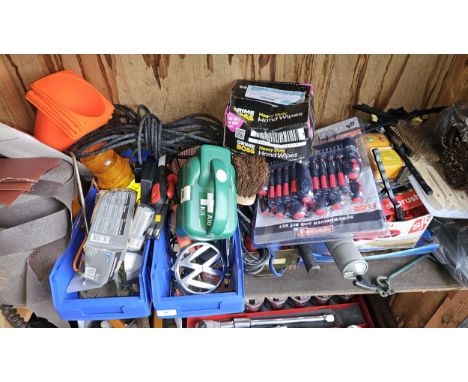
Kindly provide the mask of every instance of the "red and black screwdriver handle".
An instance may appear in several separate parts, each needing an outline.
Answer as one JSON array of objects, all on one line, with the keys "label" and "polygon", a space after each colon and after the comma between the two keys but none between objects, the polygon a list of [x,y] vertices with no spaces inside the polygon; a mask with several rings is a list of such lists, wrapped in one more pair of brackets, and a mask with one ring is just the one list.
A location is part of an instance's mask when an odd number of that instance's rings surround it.
[{"label": "red and black screwdriver handle", "polygon": [[273,171],[270,175],[268,187],[268,203],[269,211],[274,214],[275,210],[275,194],[274,177],[274,173]]},{"label": "red and black screwdriver handle", "polygon": [[328,190],[329,186],[327,177],[328,173],[327,167],[327,163],[324,157],[320,157],[319,161],[320,177],[320,184],[321,190]]},{"label": "red and black screwdriver handle", "polygon": [[345,167],[344,165],[345,172],[349,180],[354,180],[359,178],[361,167],[361,160],[356,144],[355,139],[351,137],[346,137],[348,138],[343,139],[343,148]]},{"label": "red and black screwdriver handle", "polygon": [[283,191],[282,182],[282,173],[281,168],[278,168],[274,170],[274,181],[275,195],[274,199],[275,205],[275,216],[278,218],[283,218],[285,215],[285,210],[283,200],[282,198],[283,194],[282,189]]},{"label": "red and black screwdriver handle", "polygon": [[297,190],[297,194],[298,198],[302,201],[304,205],[309,205],[313,203],[312,192],[312,178],[309,169],[309,165],[306,163],[297,163],[298,168],[297,171],[298,175]]},{"label": "red and black screwdriver handle", "polygon": [[282,192],[283,204],[286,205],[290,202],[291,197],[290,190],[289,165],[282,168]]},{"label": "red and black screwdriver handle", "polygon": [[290,189],[292,197],[297,195],[297,177],[296,164],[297,163],[293,162],[290,167]]},{"label": "red and black screwdriver handle", "polygon": [[268,202],[269,202],[267,195],[259,195],[259,205],[261,212],[264,216],[269,216],[270,214],[270,210]]},{"label": "red and black screwdriver handle", "polygon": [[269,216],[270,212],[270,209],[268,203],[268,197],[270,182],[268,181],[267,183],[259,193],[258,195],[259,201],[259,206],[261,211],[264,216]]},{"label": "red and black screwdriver handle", "polygon": [[156,170],[155,176],[153,182],[151,193],[150,204],[157,210],[165,204],[166,204],[167,194],[167,176],[169,171],[167,167],[163,166],[159,166]]},{"label": "red and black screwdriver handle", "polygon": [[170,205],[170,201],[173,200],[176,192],[177,177],[174,173],[170,172],[168,168],[160,165],[156,171],[156,175],[154,179],[154,183],[151,190],[151,194],[150,205],[154,208],[155,212],[154,221],[150,224],[149,230],[152,234],[153,238],[159,239],[159,235],[162,227],[166,220],[166,217],[169,211]]},{"label": "red and black screwdriver handle", "polygon": [[351,199],[353,203],[358,203],[362,201],[362,192],[363,194],[362,186],[358,178],[357,180],[351,180],[349,183],[349,187],[351,195]]},{"label": "red and black screwdriver handle", "polygon": [[329,196],[328,194],[329,199],[329,203],[334,210],[341,209],[342,205],[341,203],[342,201],[341,195],[338,189],[337,174],[337,168],[334,157],[331,154],[327,156],[328,175],[330,188]]},{"label": "red and black screwdriver handle", "polygon": [[346,182],[343,167],[343,154],[339,154],[335,157],[335,161],[337,178],[338,187],[340,188],[344,188],[346,186]]},{"label": "red and black screwdriver handle", "polygon": [[333,189],[337,188],[338,184],[337,183],[337,179],[336,166],[335,161],[333,155],[328,155],[327,158],[328,173],[329,183],[330,188]]},{"label": "red and black screwdriver handle", "polygon": [[296,220],[300,220],[304,218],[306,213],[306,208],[303,203],[300,199],[297,192],[296,164],[294,161],[290,166],[290,186],[291,196],[289,204],[289,214],[292,218]]},{"label": "red and black screwdriver handle", "polygon": [[315,214],[322,216],[327,214],[328,198],[328,194],[329,190],[327,178],[327,165],[326,161],[324,157],[317,157],[316,161],[318,165],[319,170],[320,190],[317,192],[315,200],[316,205],[315,206]]},{"label": "red and black screwdriver handle", "polygon": [[170,172],[166,166],[159,166],[157,170],[151,192],[151,204],[157,211],[164,205],[168,203],[168,201],[173,199],[176,191],[177,177],[174,173]]},{"label": "red and black screwdriver handle", "polygon": [[319,169],[319,165],[318,160],[317,158],[313,158],[310,163],[310,171],[312,175],[313,190],[315,194],[316,193],[320,190]]}]

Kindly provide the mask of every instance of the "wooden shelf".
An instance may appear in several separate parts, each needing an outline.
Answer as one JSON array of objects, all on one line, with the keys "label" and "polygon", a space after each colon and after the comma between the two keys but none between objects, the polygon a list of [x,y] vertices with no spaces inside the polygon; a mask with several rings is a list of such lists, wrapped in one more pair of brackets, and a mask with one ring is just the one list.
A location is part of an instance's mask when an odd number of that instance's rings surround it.
[{"label": "wooden shelf", "polygon": [[[246,275],[245,280],[245,298],[261,298],[270,296],[281,297],[304,295],[329,295],[352,294],[368,294],[372,292],[354,286],[351,281],[344,279],[334,263],[323,263],[319,272],[314,276],[310,278],[304,267],[300,266],[293,272],[286,272],[283,277],[257,277]],[[396,293],[411,292],[440,291],[463,289],[445,270],[442,266],[428,259],[427,258],[393,280],[392,287]],[[369,261],[369,270],[365,278],[373,281],[378,276],[388,275],[413,260],[415,256],[401,258]]]}]

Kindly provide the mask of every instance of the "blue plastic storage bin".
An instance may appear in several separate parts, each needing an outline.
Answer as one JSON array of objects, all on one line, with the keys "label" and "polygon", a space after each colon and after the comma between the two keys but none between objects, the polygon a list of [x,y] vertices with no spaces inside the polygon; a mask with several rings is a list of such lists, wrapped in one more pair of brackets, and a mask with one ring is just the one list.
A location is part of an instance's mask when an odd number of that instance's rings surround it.
[{"label": "blue plastic storage bin", "polygon": [[[147,240],[145,244],[142,265],[140,273],[140,296],[79,299],[77,292],[67,294],[66,290],[71,280],[75,274],[72,265],[74,257],[84,238],[84,231],[80,228],[83,223],[81,210],[72,227],[72,239],[66,251],[56,262],[49,278],[54,306],[62,319],[67,320],[102,320],[136,318],[149,316],[151,313],[151,301],[150,278],[149,280],[152,242]],[[91,188],[86,198],[86,203],[88,215],[91,216],[96,197],[96,188]]]},{"label": "blue plastic storage bin", "polygon": [[151,285],[152,289],[153,303],[156,313],[159,318],[173,318],[177,317],[184,318],[244,312],[244,286],[243,263],[240,242],[240,231],[237,229],[231,241],[230,262],[232,264],[231,273],[231,284],[233,288],[233,292],[219,293],[215,293],[200,295],[170,296],[171,280],[170,259],[166,248],[166,232],[164,229],[161,233],[160,239],[154,242],[153,253],[153,261],[151,271]]}]

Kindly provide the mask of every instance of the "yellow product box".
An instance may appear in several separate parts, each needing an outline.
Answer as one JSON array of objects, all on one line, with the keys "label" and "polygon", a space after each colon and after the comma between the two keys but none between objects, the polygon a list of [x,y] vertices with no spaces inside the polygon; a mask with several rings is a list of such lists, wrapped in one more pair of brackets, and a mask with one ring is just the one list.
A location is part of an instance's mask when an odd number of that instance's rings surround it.
[{"label": "yellow product box", "polygon": [[391,143],[387,137],[384,134],[380,133],[368,133],[364,135],[365,142],[368,149],[371,150],[374,148],[391,148]]},{"label": "yellow product box", "polygon": [[[382,162],[384,166],[387,175],[390,180],[394,179],[397,177],[404,166],[404,162],[403,161],[395,150],[388,148],[384,148],[379,150]],[[376,162],[371,151],[369,155],[370,159],[370,163],[374,173],[376,179],[381,180],[380,174],[378,170]]]}]

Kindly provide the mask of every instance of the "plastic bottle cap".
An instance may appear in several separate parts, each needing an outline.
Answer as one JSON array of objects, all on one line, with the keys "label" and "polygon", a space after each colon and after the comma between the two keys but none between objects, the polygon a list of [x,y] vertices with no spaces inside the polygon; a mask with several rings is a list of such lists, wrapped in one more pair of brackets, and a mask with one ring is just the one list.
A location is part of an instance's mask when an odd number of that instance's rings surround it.
[{"label": "plastic bottle cap", "polygon": [[217,180],[222,183],[226,182],[227,180],[227,173],[223,170],[219,169],[221,170],[217,170],[216,175]]}]

